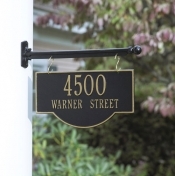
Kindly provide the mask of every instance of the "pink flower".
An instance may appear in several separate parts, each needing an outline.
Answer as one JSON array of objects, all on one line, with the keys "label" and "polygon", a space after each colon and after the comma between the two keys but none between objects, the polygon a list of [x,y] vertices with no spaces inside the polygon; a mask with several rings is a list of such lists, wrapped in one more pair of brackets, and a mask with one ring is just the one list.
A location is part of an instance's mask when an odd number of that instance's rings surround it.
[{"label": "pink flower", "polygon": [[149,101],[148,104],[148,112],[152,112],[153,111],[156,104],[157,103],[153,101]]},{"label": "pink flower", "polygon": [[103,18],[98,18],[97,23],[99,27],[103,27],[104,23]]},{"label": "pink flower", "polygon": [[152,11],[149,17],[150,22],[151,21],[154,20],[156,16],[155,12]]},{"label": "pink flower", "polygon": [[157,32],[156,36],[159,41],[167,42],[168,41],[172,41],[173,37],[173,34],[171,29],[167,28],[165,29],[163,29],[158,32]]},{"label": "pink flower", "polygon": [[156,4],[155,7],[154,5],[156,13],[160,13],[169,14],[170,12],[170,4],[166,3],[162,4],[158,4],[160,5]]},{"label": "pink flower", "polygon": [[167,109],[165,105],[161,104],[160,107],[159,112],[160,110],[161,115],[164,117],[168,116],[168,113]]},{"label": "pink flower", "polygon": [[134,44],[138,45],[136,44],[142,44],[150,40],[151,37],[150,36],[148,33],[141,33],[137,34],[133,34],[135,35],[131,38],[134,40]]},{"label": "pink flower", "polygon": [[175,105],[171,104],[168,108],[169,116],[171,116],[175,115]]},{"label": "pink flower", "polygon": [[170,12],[170,4],[163,4],[162,7],[162,12],[165,14],[169,14]]},{"label": "pink flower", "polygon": [[98,4],[102,5],[102,0],[93,0],[93,2],[94,4]]},{"label": "pink flower", "polygon": [[175,32],[173,35],[172,42],[175,46]]},{"label": "pink flower", "polygon": [[172,7],[172,12],[175,16],[175,2],[173,2]]},{"label": "pink flower", "polygon": [[87,4],[89,1],[90,0],[81,0],[83,4]]},{"label": "pink flower", "polygon": [[139,56],[139,57],[144,56],[150,53],[152,49],[150,46],[146,45],[141,45],[142,51],[141,55],[140,53]]},{"label": "pink flower", "polygon": [[157,47],[158,44],[157,43],[154,39],[151,39],[149,43],[149,45],[153,47]]}]

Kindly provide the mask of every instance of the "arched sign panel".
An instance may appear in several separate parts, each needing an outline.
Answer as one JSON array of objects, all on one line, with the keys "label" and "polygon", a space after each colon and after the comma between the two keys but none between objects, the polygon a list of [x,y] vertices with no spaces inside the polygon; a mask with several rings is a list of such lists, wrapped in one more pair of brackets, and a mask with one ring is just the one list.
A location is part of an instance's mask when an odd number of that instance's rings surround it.
[{"label": "arched sign panel", "polygon": [[70,72],[56,72],[44,73],[40,72],[36,73],[36,109],[37,113],[51,113],[67,124],[77,127],[83,128],[87,128],[96,126],[103,123],[113,116],[116,113],[134,113],[134,70],[121,70],[119,71],[92,71]]}]

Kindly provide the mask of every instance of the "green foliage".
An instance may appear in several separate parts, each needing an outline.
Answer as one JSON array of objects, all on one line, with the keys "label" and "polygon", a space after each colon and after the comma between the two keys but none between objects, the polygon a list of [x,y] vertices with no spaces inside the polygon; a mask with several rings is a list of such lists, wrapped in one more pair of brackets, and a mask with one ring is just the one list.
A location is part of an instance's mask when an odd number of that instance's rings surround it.
[{"label": "green foliage", "polygon": [[[130,68],[135,70],[135,102],[136,102],[134,114],[116,116],[104,124],[95,128],[85,130],[77,130],[84,137],[78,138],[83,143],[88,143],[89,146],[95,147],[101,151],[101,156],[105,155],[107,159],[111,155],[115,155],[116,151],[122,151],[121,157],[116,160],[117,164],[132,165],[135,169],[132,175],[136,176],[174,176],[175,174],[175,122],[175,114],[173,109],[175,108],[175,93],[171,83],[175,82],[175,17],[175,1],[171,0],[161,0],[157,1],[147,0],[91,0],[93,1],[78,0],[74,1],[70,0],[50,0],[56,6],[70,4],[74,10],[74,14],[70,17],[63,16],[50,14],[39,18],[37,24],[44,25],[51,19],[54,23],[62,25],[62,21],[70,26],[79,25],[80,27],[87,21],[87,32],[77,37],[80,40],[84,41],[87,48],[115,48],[124,47],[132,45],[141,45],[143,50],[141,55],[138,57],[130,55],[122,56],[118,67],[124,69]],[[112,58],[92,59],[86,60],[86,69],[96,69],[100,70],[107,69],[115,69],[116,61]],[[36,154],[40,156],[39,162],[43,157],[47,158],[44,154],[44,148],[46,142],[41,141],[37,146],[39,150]],[[144,111],[140,109],[140,104],[149,96],[155,96],[145,103],[150,113]],[[166,87],[162,94],[158,94],[162,87]],[[87,153],[92,149],[87,147]],[[95,164],[91,160],[92,168]],[[172,116],[167,116],[169,111]],[[97,156],[94,152],[91,156]],[[102,147],[104,150],[100,150]]]},{"label": "green foliage", "polygon": [[175,175],[175,170],[174,166],[175,162],[175,152],[174,148],[175,144],[175,119],[162,118],[161,115],[155,115],[141,110],[139,103],[135,103],[135,113],[130,115],[126,114],[116,116],[112,117],[109,121],[102,125],[95,128],[87,129],[88,137],[87,135],[85,141],[88,141],[89,145],[96,147],[103,147],[105,148],[104,152],[107,157],[109,153],[110,154],[114,154],[116,150],[122,151],[121,157],[117,161],[118,164],[129,164],[136,169],[134,169],[134,175],[142,176],[160,176],[164,175],[173,176]]},{"label": "green foliage", "polygon": [[58,175],[65,176],[118,176],[131,176],[132,169],[128,164],[126,167],[123,164],[117,165],[114,163],[120,158],[120,151],[116,151],[111,155],[105,157],[103,153],[103,147],[99,148],[93,148],[84,143],[79,142],[83,137],[79,130],[64,124],[53,117],[44,118],[34,117],[33,120],[33,176],[54,176]]}]

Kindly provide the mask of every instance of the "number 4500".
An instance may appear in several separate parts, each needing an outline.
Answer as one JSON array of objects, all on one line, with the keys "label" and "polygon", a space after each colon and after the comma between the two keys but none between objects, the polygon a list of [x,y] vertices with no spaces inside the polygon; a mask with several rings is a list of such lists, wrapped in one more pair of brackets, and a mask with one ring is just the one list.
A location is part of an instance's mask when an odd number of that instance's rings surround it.
[{"label": "number 4500", "polygon": [[[74,95],[79,96],[82,92],[84,87],[84,90],[85,94],[89,96],[90,95],[93,93],[94,89],[94,84],[95,84],[96,90],[97,94],[101,96],[102,95],[105,93],[106,87],[106,80],[105,78],[101,73],[96,79],[95,83],[94,82],[94,80],[91,75],[87,75],[84,79],[83,86],[82,83],[77,80],[82,77],[80,76],[82,75],[75,75],[74,84],[74,85],[79,87],[77,91],[76,89],[74,92]],[[71,88],[71,75],[68,75],[66,83],[64,87],[64,91],[67,91],[67,96],[71,96],[72,89]],[[99,79],[102,79],[103,83],[103,87],[101,93],[99,90]],[[90,88],[90,90],[87,90],[87,80],[89,79],[91,83]]]}]

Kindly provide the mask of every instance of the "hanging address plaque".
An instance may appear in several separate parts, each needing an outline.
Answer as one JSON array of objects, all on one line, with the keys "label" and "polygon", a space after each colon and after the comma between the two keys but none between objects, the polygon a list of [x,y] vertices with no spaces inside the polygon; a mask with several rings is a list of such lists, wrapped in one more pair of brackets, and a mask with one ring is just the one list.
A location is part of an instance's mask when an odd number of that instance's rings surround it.
[{"label": "hanging address plaque", "polygon": [[96,126],[106,121],[116,113],[134,113],[134,70],[121,70],[119,71],[98,71],[76,72],[56,72],[44,73],[40,72],[36,73],[36,109],[37,113],[51,113],[67,124],[78,127],[85,128]]}]

